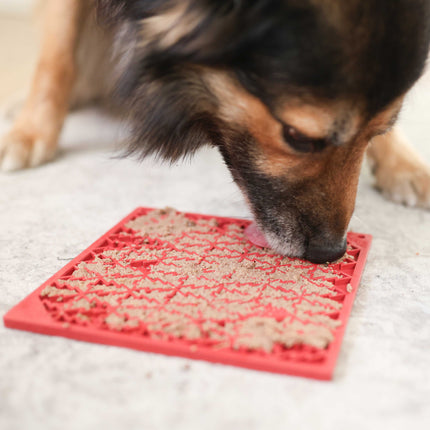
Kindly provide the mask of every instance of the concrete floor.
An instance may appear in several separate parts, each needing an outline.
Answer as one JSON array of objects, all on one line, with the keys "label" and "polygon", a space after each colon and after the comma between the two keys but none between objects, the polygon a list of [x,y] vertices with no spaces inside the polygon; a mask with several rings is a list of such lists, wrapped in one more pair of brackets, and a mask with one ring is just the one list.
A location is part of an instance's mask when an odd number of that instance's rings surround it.
[{"label": "concrete floor", "polygon": [[[333,382],[321,382],[91,344],[6,329],[0,324],[0,426],[1,430],[76,429],[226,429],[296,429],[425,429],[430,428],[430,212],[405,208],[386,201],[373,189],[368,171],[364,168],[359,190],[356,210],[351,225],[353,230],[373,234],[374,241],[349,323]],[[57,160],[41,168],[0,176],[0,316],[85,248],[121,218],[137,206],[172,206],[184,210],[225,215],[248,216],[248,210],[216,151],[203,150],[191,161],[168,168],[149,159],[140,164],[132,160],[113,159],[115,144],[121,131],[117,123],[94,109],[70,114],[62,138],[62,152]],[[428,75],[409,97],[401,121],[406,131],[425,158],[430,162],[430,79]],[[1,60],[0,77],[15,75],[15,87],[22,86],[12,67]],[[1,25],[0,57],[12,45],[4,30]],[[17,52],[25,52],[31,44],[28,40],[22,45],[13,45]],[[0,134],[9,126],[5,120],[0,120]],[[22,65],[21,77],[28,73]]]}]

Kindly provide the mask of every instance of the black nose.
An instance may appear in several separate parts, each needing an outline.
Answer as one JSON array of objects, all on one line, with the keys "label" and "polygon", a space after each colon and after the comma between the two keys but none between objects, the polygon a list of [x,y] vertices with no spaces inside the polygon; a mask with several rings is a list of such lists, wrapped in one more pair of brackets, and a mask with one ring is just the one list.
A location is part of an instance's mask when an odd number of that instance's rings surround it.
[{"label": "black nose", "polygon": [[311,262],[317,264],[333,261],[341,257],[345,254],[346,250],[346,240],[344,240],[338,244],[328,244],[310,243],[305,254],[305,258]]}]

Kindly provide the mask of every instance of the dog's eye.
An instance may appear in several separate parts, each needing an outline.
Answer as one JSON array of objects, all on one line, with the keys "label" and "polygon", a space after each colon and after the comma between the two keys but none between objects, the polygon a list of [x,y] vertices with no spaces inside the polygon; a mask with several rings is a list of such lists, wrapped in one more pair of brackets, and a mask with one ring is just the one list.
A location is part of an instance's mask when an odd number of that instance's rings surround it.
[{"label": "dog's eye", "polygon": [[322,151],[327,145],[326,139],[313,139],[303,135],[294,128],[288,125],[283,125],[283,137],[286,143],[287,143],[296,151],[305,153],[318,152]]}]

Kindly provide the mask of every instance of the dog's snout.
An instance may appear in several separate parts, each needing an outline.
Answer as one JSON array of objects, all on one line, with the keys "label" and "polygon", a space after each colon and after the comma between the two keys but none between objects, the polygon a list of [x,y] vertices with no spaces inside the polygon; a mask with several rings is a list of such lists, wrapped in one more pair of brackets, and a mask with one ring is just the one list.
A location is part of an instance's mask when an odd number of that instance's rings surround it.
[{"label": "dog's snout", "polygon": [[333,261],[341,257],[345,254],[346,250],[346,241],[344,238],[340,243],[327,244],[327,242],[321,243],[310,243],[306,251],[305,258],[311,262],[318,264]]}]

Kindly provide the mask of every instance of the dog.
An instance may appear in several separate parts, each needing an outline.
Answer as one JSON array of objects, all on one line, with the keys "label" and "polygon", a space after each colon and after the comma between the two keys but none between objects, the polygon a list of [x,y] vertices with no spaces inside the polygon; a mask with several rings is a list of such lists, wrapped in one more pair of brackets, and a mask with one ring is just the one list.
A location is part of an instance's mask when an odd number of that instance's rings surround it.
[{"label": "dog", "polygon": [[405,95],[422,74],[429,49],[430,33],[430,2],[425,0],[135,0],[45,0],[43,35],[40,56],[29,94],[9,133],[2,138],[0,146],[0,167],[7,171],[40,165],[54,158],[63,121],[69,109],[96,101],[107,101],[125,116],[132,130],[127,153],[144,157],[152,153],[171,161],[193,153],[203,145],[213,145],[219,149],[234,179],[248,202],[260,230],[272,248],[285,255],[302,257],[316,263],[337,260],[346,250],[346,232],[354,207],[360,168],[366,149],[379,189],[393,200],[412,206],[430,208],[430,171],[394,126]]}]

